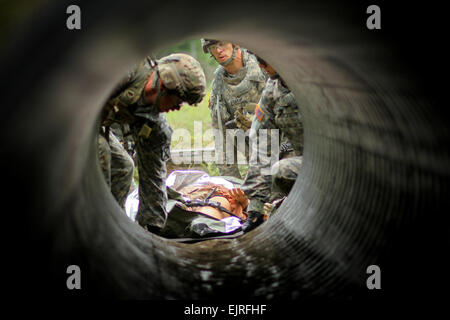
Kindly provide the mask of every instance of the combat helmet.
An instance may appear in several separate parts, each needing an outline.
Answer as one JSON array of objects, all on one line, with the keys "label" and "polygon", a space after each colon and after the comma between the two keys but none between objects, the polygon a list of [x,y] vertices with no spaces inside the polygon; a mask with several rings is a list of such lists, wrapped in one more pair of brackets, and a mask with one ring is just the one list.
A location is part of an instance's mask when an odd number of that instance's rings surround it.
[{"label": "combat helmet", "polygon": [[176,53],[162,58],[157,61],[158,74],[165,87],[170,90],[174,90],[181,99],[191,105],[195,105],[201,101],[206,93],[206,80],[204,72],[199,62],[189,55],[182,53]]},{"label": "combat helmet", "polygon": [[205,54],[209,53],[209,46],[218,42],[218,40],[203,38],[201,38],[201,44],[203,51]]},{"label": "combat helmet", "polygon": [[[219,40],[211,39],[201,38],[201,42],[202,48],[204,53],[211,53],[209,47],[210,46],[218,42],[219,42]],[[236,46],[233,42],[232,44],[233,48],[232,55],[230,58],[223,62],[218,62],[220,65],[225,66],[226,66],[232,63],[235,58],[236,54]]]}]

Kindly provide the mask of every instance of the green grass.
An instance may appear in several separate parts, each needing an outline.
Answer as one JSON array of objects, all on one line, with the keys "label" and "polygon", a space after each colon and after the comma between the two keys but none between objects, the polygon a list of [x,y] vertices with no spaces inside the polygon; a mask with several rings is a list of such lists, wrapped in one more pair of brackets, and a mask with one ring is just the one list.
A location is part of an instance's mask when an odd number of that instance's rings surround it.
[{"label": "green grass", "polygon": [[[179,111],[170,111],[166,116],[169,124],[174,131],[172,136],[171,149],[175,150],[180,149],[199,147],[211,147],[214,145],[213,138],[210,130],[212,127],[210,113],[208,106],[208,102],[210,93],[210,89],[208,89],[207,94],[201,102],[195,107],[187,105],[183,106]],[[199,144],[194,146],[194,125],[195,121],[201,123],[201,131],[198,127],[198,135],[196,138]],[[185,131],[179,129],[187,130],[189,134],[188,136]],[[190,135],[190,140],[188,139]]]}]

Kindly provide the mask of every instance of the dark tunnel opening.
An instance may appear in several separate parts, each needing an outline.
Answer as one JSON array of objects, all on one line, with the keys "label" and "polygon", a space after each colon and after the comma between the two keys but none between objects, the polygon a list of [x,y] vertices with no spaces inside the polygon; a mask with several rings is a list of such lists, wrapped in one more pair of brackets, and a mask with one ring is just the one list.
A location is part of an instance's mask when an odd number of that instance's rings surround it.
[{"label": "dark tunnel opening", "polygon": [[[411,38],[385,32],[371,33],[365,26],[365,6],[350,7],[334,4],[268,4],[263,7],[255,1],[242,4],[232,17],[212,14],[221,8],[218,4],[190,4],[182,2],[161,5],[149,13],[147,1],[137,1],[126,7],[104,1],[80,2],[83,26],[79,31],[68,30],[65,25],[67,2],[42,6],[28,26],[17,37],[2,57],[5,75],[1,80],[9,107],[2,119],[2,143],[11,155],[2,159],[7,179],[16,189],[8,197],[19,201],[25,235],[20,236],[10,249],[14,262],[13,293],[39,297],[88,297],[159,299],[227,299],[231,297],[274,300],[281,299],[366,300],[383,298],[436,296],[436,289],[444,285],[448,244],[448,218],[443,215],[448,207],[449,177],[449,138],[447,121],[437,103],[440,96],[433,95],[435,87],[422,78],[431,70],[412,67],[413,58],[400,55],[412,47]],[[302,172],[279,214],[256,230],[234,240],[217,240],[188,245],[176,243],[147,233],[124,216],[108,191],[102,179],[96,158],[95,134],[99,109],[108,91],[130,65],[149,51],[184,38],[203,35],[235,40],[272,62],[291,88],[304,112],[305,147]],[[381,294],[367,289],[367,268],[378,264],[384,274]],[[79,265],[82,271],[82,291],[66,290],[67,269],[68,265]],[[30,85],[23,94],[20,80]],[[414,55],[429,58],[424,49]],[[428,60],[433,70],[438,63]],[[195,6],[202,9],[202,20]],[[15,218],[7,224],[18,225]],[[36,273],[29,277],[30,268]]]}]

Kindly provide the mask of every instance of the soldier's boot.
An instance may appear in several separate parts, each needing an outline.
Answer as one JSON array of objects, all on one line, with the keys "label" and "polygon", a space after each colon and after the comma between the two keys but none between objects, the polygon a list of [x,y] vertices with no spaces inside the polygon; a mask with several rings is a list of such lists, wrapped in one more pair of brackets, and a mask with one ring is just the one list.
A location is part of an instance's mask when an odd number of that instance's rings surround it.
[{"label": "soldier's boot", "polygon": [[160,235],[160,233],[162,229],[159,227],[148,225],[144,227],[146,230],[154,234],[159,235]]},{"label": "soldier's boot", "polygon": [[245,233],[250,231],[254,229],[258,226],[264,222],[264,215],[259,212],[255,211],[250,211],[248,214],[247,220],[243,223],[242,228],[243,232]]},{"label": "soldier's boot", "polygon": [[142,225],[138,222],[141,226],[144,229],[154,234],[159,235],[160,235],[160,233],[162,229],[161,227],[148,224],[146,225]]},{"label": "soldier's boot", "polygon": [[146,230],[152,233],[159,235],[162,228],[164,224],[158,219],[157,219],[153,216],[147,214],[143,214],[143,213],[138,211],[136,218],[136,220],[140,226],[144,228]]}]

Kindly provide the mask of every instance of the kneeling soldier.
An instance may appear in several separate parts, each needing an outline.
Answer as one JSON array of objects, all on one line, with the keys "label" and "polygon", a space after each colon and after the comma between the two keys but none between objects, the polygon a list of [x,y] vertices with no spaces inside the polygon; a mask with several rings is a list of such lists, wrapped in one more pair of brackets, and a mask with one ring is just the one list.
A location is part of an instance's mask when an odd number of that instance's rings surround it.
[{"label": "kneeling soldier", "polygon": [[[136,66],[115,89],[106,103],[102,112],[102,124],[106,129],[104,134],[107,139],[109,138],[109,126],[114,122],[122,124],[129,124],[135,144],[139,179],[139,208],[136,218],[139,224],[148,230],[157,233],[163,227],[167,217],[165,207],[167,196],[165,183],[166,173],[166,162],[170,156],[170,146],[172,130],[169,126],[164,113],[173,110],[180,110],[182,102],[186,102],[191,105],[197,105],[205,95],[206,82],[204,72],[199,62],[189,55],[180,53],[167,56],[156,61],[147,58]],[[126,180],[131,175],[123,175]],[[105,176],[109,176],[106,171]]]}]

